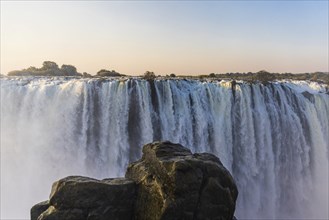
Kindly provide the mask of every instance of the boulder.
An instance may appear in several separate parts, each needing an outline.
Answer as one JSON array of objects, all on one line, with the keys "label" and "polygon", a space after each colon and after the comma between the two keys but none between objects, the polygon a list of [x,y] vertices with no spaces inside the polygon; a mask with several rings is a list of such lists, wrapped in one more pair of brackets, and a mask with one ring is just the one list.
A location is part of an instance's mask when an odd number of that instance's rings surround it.
[{"label": "boulder", "polygon": [[135,219],[139,220],[150,219],[232,219],[235,208],[235,203],[238,193],[237,188],[232,177],[229,172],[222,164],[218,158],[211,154],[206,153],[196,154],[192,154],[190,150],[179,144],[175,144],[168,142],[156,142],[144,146],[142,159],[129,165],[126,173],[126,177],[135,181],[138,187],[137,192],[137,197],[135,203]]},{"label": "boulder", "polygon": [[188,149],[179,144],[175,144],[168,142],[154,142],[143,147],[143,155],[141,159],[128,166],[125,178],[114,178],[100,180],[79,176],[69,176],[58,181],[53,184],[49,200],[35,205],[31,210],[31,220],[132,220],[165,220],[170,219],[217,220],[229,220],[234,219],[235,204],[238,193],[237,188],[231,175],[216,156],[206,153],[198,153],[194,154]]},{"label": "boulder", "polygon": [[31,219],[46,220],[60,219],[71,220],[82,220],[86,219],[90,220],[113,219],[131,219],[133,214],[133,209],[135,193],[135,184],[133,181],[123,178],[98,180],[86,177],[78,176],[70,176],[57,181],[53,184],[47,209],[42,213],[41,207],[40,203],[34,206],[31,211]]},{"label": "boulder", "polygon": [[42,213],[48,209],[50,205],[49,206],[49,201],[44,201],[42,202],[41,202],[35,205],[31,208],[31,219],[37,219]]},{"label": "boulder", "polygon": [[[86,177],[76,176],[69,176],[58,181],[53,184],[50,197],[50,205],[63,209],[72,208],[84,209],[89,208],[94,208],[108,204],[115,205],[119,206],[126,203],[125,198],[127,198],[130,202],[132,197],[134,199],[135,191],[135,185],[133,181],[123,178],[98,180]],[[118,197],[120,199],[118,202]]]}]

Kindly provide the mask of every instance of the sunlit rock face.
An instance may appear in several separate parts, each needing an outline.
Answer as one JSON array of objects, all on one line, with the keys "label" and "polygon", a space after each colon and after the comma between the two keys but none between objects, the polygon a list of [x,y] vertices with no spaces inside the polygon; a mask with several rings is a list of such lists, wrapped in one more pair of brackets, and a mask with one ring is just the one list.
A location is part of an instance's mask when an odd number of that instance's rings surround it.
[{"label": "sunlit rock face", "polygon": [[295,218],[299,219],[322,218],[329,218],[328,212],[329,98],[325,86],[308,82],[277,82],[264,85],[239,82],[233,85],[230,81],[162,80],[147,81],[133,78],[121,79],[37,78],[12,78],[2,77],[1,82],[1,201],[1,218],[28,218],[30,206],[44,199],[52,182],[69,175],[81,175],[99,178],[122,176],[129,163],[141,157],[141,146],[152,141],[166,140],[186,146],[193,152],[210,152],[220,157],[223,164],[232,174],[239,190],[236,211],[237,218],[262,219]]}]

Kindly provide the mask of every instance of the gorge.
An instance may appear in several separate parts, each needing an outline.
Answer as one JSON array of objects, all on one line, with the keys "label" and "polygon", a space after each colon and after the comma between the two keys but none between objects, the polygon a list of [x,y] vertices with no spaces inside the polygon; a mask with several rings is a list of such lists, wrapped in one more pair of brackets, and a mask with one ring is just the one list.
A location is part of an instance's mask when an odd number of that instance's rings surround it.
[{"label": "gorge", "polygon": [[282,81],[263,84],[229,80],[215,81],[208,80],[158,79],[148,81],[137,78],[107,78],[93,79],[74,77],[2,77],[1,82],[1,219],[28,218],[30,209],[33,204],[46,199],[52,182],[69,175],[81,175],[97,178],[119,177],[123,175],[129,163],[141,157],[141,146],[149,142],[167,140],[188,147],[193,153],[206,152],[215,154],[234,177],[239,191],[235,215],[239,219],[265,219],[296,218],[300,219],[321,218],[328,218],[329,98],[327,85],[306,81]]}]

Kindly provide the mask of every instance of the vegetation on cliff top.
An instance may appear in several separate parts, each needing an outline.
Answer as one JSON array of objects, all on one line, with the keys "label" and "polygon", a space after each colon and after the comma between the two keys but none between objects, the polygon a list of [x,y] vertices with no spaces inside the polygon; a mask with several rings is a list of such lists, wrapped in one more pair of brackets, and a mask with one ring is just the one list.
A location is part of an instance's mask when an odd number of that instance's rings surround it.
[{"label": "vegetation on cliff top", "polygon": [[[181,76],[183,75],[177,76],[173,73],[169,74],[165,76],[160,76],[158,77],[175,78],[180,78],[187,79],[185,78],[196,79],[206,79],[208,78],[218,80],[226,79],[235,80],[241,80],[249,82],[253,82],[258,81],[262,83],[265,83],[276,80],[284,80],[288,79],[293,80],[309,80],[329,84],[329,73],[327,72],[299,73],[295,74],[291,73],[272,73],[262,70],[255,73],[251,72],[245,73],[211,73],[207,75],[187,76],[189,75]],[[114,70],[110,70],[102,69],[97,72],[94,76],[85,72],[82,74],[78,72],[76,68],[72,65],[68,65],[64,64],[60,68],[55,62],[51,61],[44,61],[42,68],[37,68],[32,66],[26,69],[12,71],[8,73],[8,76],[71,76],[94,77],[116,77],[127,76]],[[151,71],[146,71],[141,77],[147,80],[152,80],[157,77],[155,73]]]},{"label": "vegetation on cliff top", "polygon": [[12,71],[8,73],[8,76],[82,76],[82,74],[77,72],[77,68],[72,65],[69,65],[63,64],[60,69],[59,67],[55,62],[51,61],[45,61],[44,60],[42,68],[37,68],[33,66],[30,67],[26,69]]},{"label": "vegetation on cliff top", "polygon": [[123,74],[121,74],[117,72],[114,70],[110,71],[105,69],[101,69],[101,70],[97,72],[97,76],[102,76],[100,77],[106,76],[111,77],[115,77],[126,76]]},{"label": "vegetation on cliff top", "polygon": [[329,74],[328,72],[324,72],[302,73],[271,73],[264,70],[254,73],[250,72],[246,73],[236,73],[216,74],[212,73],[208,75],[203,75],[199,77],[201,77],[221,79],[230,79],[248,81],[250,82],[259,81],[263,83],[276,80],[287,80],[285,79],[294,80],[307,80],[319,82],[328,84],[329,86]]}]

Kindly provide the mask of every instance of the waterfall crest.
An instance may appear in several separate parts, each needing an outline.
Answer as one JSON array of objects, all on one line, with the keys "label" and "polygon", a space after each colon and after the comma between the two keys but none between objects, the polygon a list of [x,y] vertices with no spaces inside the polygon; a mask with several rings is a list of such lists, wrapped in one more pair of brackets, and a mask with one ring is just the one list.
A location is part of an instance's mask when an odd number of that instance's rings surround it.
[{"label": "waterfall crest", "polygon": [[53,181],[68,175],[84,175],[97,178],[115,177],[123,174],[129,162],[139,159],[142,145],[157,140],[167,140],[180,143],[195,152],[210,152],[218,156],[235,178],[239,191],[236,213],[237,218],[260,219],[297,218],[295,219],[329,218],[328,209],[329,107],[329,95],[321,84],[306,82],[278,82],[265,85],[260,84],[234,83],[227,81],[216,82],[192,80],[161,80],[147,81],[139,79],[112,80],[108,79],[22,78],[1,78],[1,218],[7,219],[28,218],[31,205],[45,198]]}]

